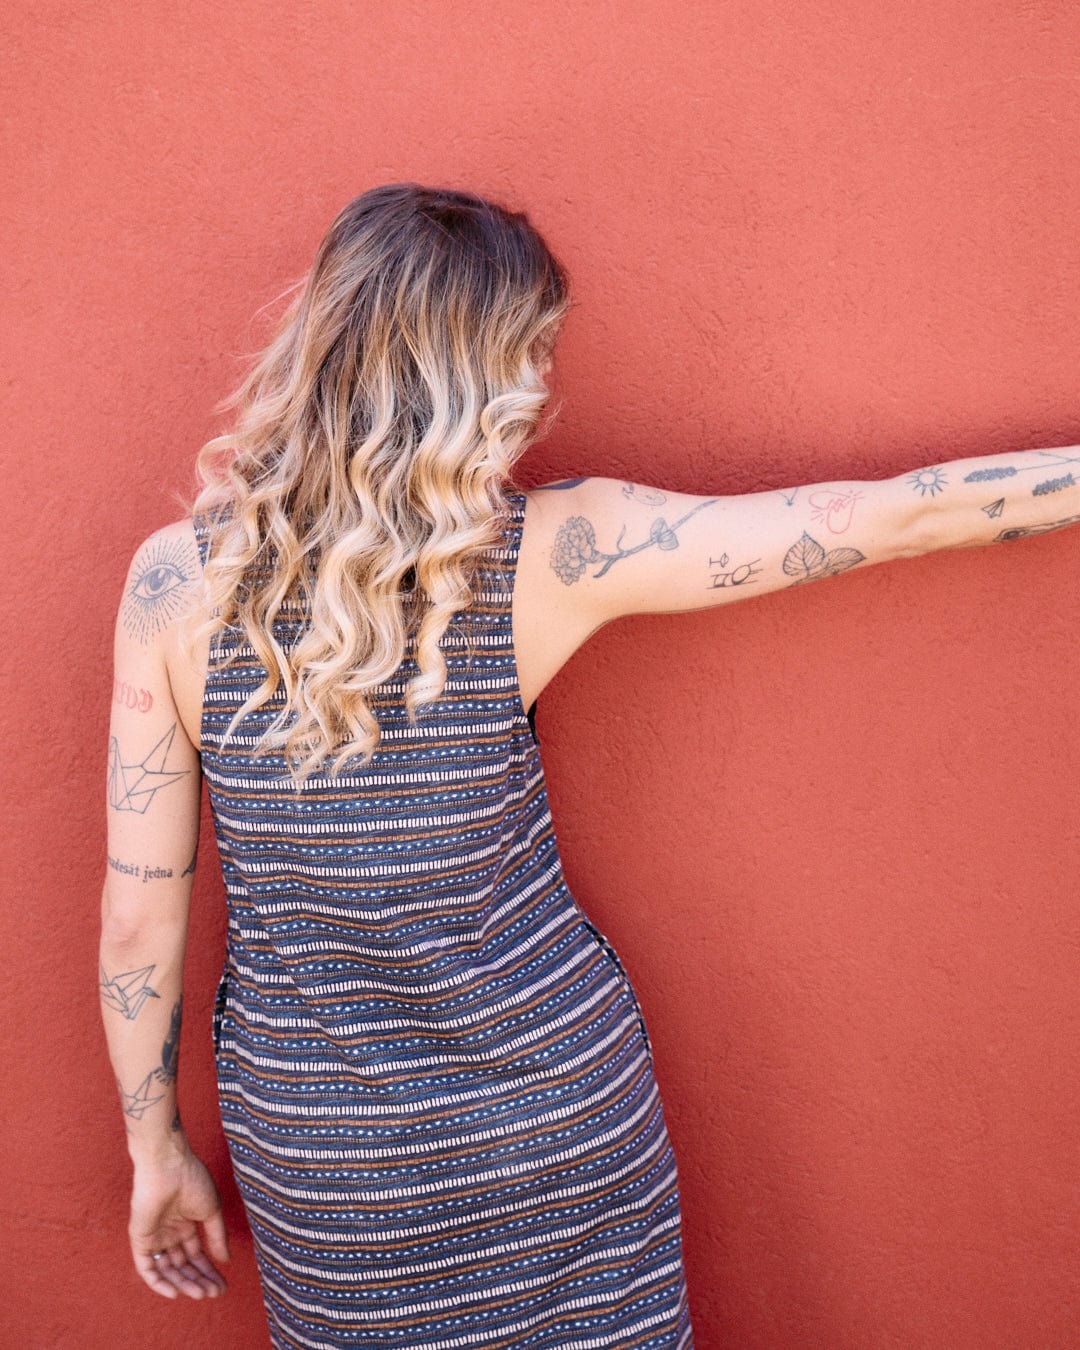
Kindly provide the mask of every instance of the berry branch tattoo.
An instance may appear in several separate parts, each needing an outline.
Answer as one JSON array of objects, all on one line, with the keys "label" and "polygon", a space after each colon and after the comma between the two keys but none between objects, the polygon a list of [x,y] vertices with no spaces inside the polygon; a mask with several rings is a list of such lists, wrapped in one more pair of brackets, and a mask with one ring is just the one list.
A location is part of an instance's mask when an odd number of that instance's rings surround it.
[{"label": "berry branch tattoo", "polygon": [[595,530],[591,522],[583,516],[574,516],[565,521],[556,534],[551,559],[552,567],[563,583],[569,586],[579,580],[587,567],[602,563],[600,570],[592,574],[594,579],[602,577],[616,561],[653,546],[666,550],[678,548],[676,530],[697,511],[720,500],[716,498],[699,502],[680,518],[669,526],[663,517],[657,517],[650,526],[648,539],[628,549],[623,549],[621,543],[627,527],[622,528],[616,541],[614,554],[597,551]]},{"label": "berry branch tattoo", "polygon": [[189,541],[170,539],[155,539],[148,542],[138,554],[132,568],[133,581],[123,597],[121,613],[125,628],[130,636],[145,645],[180,614],[189,595],[196,575],[196,558],[194,548]]},{"label": "berry branch tattoo", "polygon": [[[1053,451],[1039,451],[1044,463],[1025,466],[1021,468],[1009,465],[976,469],[965,476],[964,482],[997,481],[1015,476],[1020,473],[1033,471],[1041,472],[1050,467],[1059,467],[1070,464],[1080,464],[1080,456],[1069,456]],[[1032,490],[1032,496],[1045,495],[1075,486],[1076,480],[1071,471],[1059,477],[1047,479],[1037,484]]]}]

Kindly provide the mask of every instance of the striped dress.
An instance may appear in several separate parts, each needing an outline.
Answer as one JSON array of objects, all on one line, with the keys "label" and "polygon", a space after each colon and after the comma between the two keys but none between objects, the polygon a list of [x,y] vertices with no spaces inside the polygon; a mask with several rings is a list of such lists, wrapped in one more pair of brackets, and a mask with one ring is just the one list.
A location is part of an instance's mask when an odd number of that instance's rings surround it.
[{"label": "striped dress", "polygon": [[[373,760],[360,771],[310,779],[298,794],[285,779],[282,758],[250,753],[284,692],[223,736],[231,716],[265,672],[246,644],[231,667],[207,675],[201,749],[228,898],[227,952],[215,1003],[213,1033],[223,1127],[253,1239],[272,1346],[317,1350],[364,1346],[386,1350],[575,1350],[597,1347],[675,1350],[693,1346],[682,1260],[677,1176],[641,1009],[615,949],[578,906],[564,879],[532,716],[523,706],[512,643],[511,599],[525,508],[525,494],[507,489],[504,542],[487,555],[477,598],[442,639],[449,673],[443,694],[411,728],[404,711],[404,684],[418,668],[410,653],[373,700],[383,735]],[[276,627],[284,646],[296,637],[302,614]],[[206,522],[195,521],[200,557],[207,558]]]}]

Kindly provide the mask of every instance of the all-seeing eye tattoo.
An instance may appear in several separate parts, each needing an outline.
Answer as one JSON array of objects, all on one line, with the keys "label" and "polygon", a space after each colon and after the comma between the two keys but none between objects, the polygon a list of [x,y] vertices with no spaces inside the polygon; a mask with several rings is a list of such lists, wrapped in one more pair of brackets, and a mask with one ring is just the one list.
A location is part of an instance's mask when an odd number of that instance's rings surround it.
[{"label": "all-seeing eye tattoo", "polygon": [[720,500],[716,498],[699,502],[670,526],[661,516],[654,519],[649,530],[649,538],[631,548],[623,549],[621,543],[626,527],[622,528],[616,541],[614,554],[597,550],[595,529],[591,522],[583,516],[574,516],[565,521],[557,532],[551,555],[551,566],[564,584],[569,585],[579,580],[587,567],[602,562],[600,569],[592,574],[594,579],[602,577],[616,561],[653,546],[667,551],[679,546],[675,531],[697,511]]},{"label": "all-seeing eye tattoo", "polygon": [[1023,526],[1012,527],[999,533],[992,542],[1005,542],[1015,540],[1037,534],[1049,532],[1080,522],[1080,515],[1074,515],[1055,522]]},{"label": "all-seeing eye tattoo", "polygon": [[188,540],[155,539],[148,542],[137,556],[132,568],[132,581],[123,598],[121,614],[128,635],[145,645],[180,614],[197,574],[195,550]]},{"label": "all-seeing eye tattoo", "polygon": [[188,775],[189,771],[167,771],[165,765],[177,726],[175,722],[170,729],[145,756],[141,761],[129,764],[123,762],[117,738],[112,736],[110,743],[108,774],[108,798],[110,806],[115,809],[145,813],[156,792]]}]

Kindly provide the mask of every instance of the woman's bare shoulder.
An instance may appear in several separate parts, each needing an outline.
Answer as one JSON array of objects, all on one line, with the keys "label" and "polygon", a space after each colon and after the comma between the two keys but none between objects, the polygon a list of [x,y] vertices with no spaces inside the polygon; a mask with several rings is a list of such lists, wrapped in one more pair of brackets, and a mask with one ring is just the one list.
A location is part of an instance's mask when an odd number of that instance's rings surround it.
[{"label": "woman's bare shoulder", "polygon": [[187,517],[158,528],[143,539],[136,549],[129,565],[120,606],[120,622],[130,638],[143,645],[149,645],[189,611],[199,590],[198,584],[201,571],[197,539],[193,519]]}]

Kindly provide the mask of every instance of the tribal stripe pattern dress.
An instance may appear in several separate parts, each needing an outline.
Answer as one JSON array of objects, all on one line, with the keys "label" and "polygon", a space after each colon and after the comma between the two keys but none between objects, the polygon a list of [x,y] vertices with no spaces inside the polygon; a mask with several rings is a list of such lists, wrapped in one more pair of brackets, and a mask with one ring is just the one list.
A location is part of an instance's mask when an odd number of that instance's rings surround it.
[{"label": "tribal stripe pattern dress", "polygon": [[[240,641],[232,664],[215,670],[223,639],[213,644],[203,710],[201,753],[227,892],[227,950],[214,1008],[213,1037],[223,1127],[250,1229],[274,1349],[485,1350],[682,1350],[693,1345],[682,1258],[678,1180],[640,1005],[613,945],[581,911],[564,879],[532,715],[522,704],[512,640],[511,601],[525,508],[524,493],[506,490],[503,543],[486,554],[476,596],[441,641],[448,672],[443,694],[410,725],[404,707],[405,682],[417,671],[411,638],[398,673],[371,698],[383,736],[371,762],[293,788],[280,755],[253,755],[257,738],[282,705],[284,689],[224,737],[230,718],[266,675],[252,648]],[[305,621],[298,609],[276,621],[276,637],[287,648]],[[206,522],[195,520],[201,560],[209,549]]]}]

